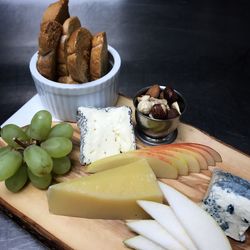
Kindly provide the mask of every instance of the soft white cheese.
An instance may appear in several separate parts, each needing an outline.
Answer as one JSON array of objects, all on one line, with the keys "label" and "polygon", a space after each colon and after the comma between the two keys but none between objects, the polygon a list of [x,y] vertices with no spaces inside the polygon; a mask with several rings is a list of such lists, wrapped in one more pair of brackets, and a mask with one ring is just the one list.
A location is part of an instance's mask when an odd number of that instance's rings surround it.
[{"label": "soft white cheese", "polygon": [[81,131],[80,160],[81,164],[88,164],[99,159],[109,156],[136,149],[134,130],[131,120],[131,109],[127,107],[123,106],[124,107],[116,107],[101,109],[82,107],[78,108],[78,125]]}]

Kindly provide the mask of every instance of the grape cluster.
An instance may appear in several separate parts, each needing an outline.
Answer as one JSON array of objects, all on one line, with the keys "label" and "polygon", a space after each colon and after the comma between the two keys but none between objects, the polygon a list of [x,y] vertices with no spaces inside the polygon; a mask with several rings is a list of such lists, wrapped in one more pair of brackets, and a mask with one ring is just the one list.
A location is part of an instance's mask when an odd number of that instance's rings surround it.
[{"label": "grape cluster", "polygon": [[0,181],[5,181],[6,188],[13,192],[17,192],[23,188],[29,179],[34,186],[40,189],[46,189],[51,184],[53,175],[61,175],[67,173],[71,167],[70,159],[68,155],[72,150],[72,143],[71,139],[73,135],[73,129],[71,125],[67,123],[60,123],[52,127],[52,116],[47,110],[41,110],[34,115],[29,126],[27,126],[23,129],[13,124],[5,125],[1,130],[1,137],[8,145],[4,147],[0,148]]}]

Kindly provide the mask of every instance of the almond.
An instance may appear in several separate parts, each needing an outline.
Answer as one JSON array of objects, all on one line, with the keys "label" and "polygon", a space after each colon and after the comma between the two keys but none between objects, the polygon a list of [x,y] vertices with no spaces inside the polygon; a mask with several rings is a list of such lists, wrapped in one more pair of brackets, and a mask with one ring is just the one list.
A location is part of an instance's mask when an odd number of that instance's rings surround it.
[{"label": "almond", "polygon": [[150,95],[151,97],[158,98],[160,94],[160,92],[161,90],[159,85],[157,84],[156,84],[152,86],[147,90],[146,95]]},{"label": "almond", "polygon": [[178,102],[173,102],[171,106],[174,110],[175,108],[179,114],[181,114],[179,104],[178,106]]}]

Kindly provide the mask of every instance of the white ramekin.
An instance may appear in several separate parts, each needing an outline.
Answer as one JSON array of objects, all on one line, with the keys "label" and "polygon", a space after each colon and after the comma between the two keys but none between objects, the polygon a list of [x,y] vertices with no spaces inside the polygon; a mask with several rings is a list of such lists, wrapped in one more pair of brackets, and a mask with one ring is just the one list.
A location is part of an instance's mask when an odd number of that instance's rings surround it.
[{"label": "white ramekin", "polygon": [[30,71],[38,93],[45,108],[49,110],[55,118],[64,121],[70,121],[75,122],[77,109],[78,107],[82,106],[101,107],[99,108],[114,106],[118,98],[118,79],[121,62],[120,56],[116,50],[110,46],[108,46],[109,58],[111,69],[106,75],[99,79],[83,84],[63,84],[49,80],[41,75],[38,71],[36,65],[38,56],[37,52],[33,55],[30,61]]}]

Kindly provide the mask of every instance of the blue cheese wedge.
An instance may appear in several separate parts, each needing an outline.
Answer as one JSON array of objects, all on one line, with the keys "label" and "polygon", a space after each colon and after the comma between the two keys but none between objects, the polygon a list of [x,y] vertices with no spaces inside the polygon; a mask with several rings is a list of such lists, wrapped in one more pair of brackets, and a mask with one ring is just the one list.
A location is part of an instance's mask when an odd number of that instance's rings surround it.
[{"label": "blue cheese wedge", "polygon": [[244,234],[250,225],[250,182],[237,176],[225,172],[215,168],[212,179],[202,205],[205,210],[213,217],[224,231],[226,235],[238,241],[245,241],[245,236]]},{"label": "blue cheese wedge", "polygon": [[130,108],[125,106],[120,107],[112,107],[101,109],[89,107],[79,107],[77,114],[77,122],[80,129],[81,134],[80,155],[80,161],[82,165],[88,164],[102,158],[136,149],[135,137],[134,132],[132,121],[132,112]]}]

